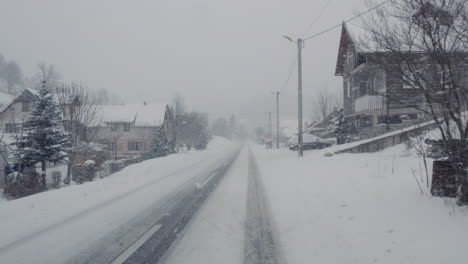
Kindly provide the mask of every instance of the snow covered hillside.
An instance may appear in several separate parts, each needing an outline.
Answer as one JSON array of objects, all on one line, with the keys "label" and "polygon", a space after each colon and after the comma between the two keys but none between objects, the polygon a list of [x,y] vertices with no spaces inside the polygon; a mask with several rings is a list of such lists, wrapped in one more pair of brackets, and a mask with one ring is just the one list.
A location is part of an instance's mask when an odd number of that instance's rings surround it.
[{"label": "snow covered hillside", "polygon": [[[457,207],[453,200],[432,197],[426,185],[424,168],[420,159],[412,153],[406,153],[403,145],[399,145],[378,153],[360,154],[346,154],[324,157],[322,151],[307,151],[304,158],[299,159],[288,150],[266,150],[258,146],[252,146],[259,165],[279,235],[288,263],[461,263],[465,263],[464,242],[468,234],[468,209]],[[422,196],[414,176],[424,185]]]}]

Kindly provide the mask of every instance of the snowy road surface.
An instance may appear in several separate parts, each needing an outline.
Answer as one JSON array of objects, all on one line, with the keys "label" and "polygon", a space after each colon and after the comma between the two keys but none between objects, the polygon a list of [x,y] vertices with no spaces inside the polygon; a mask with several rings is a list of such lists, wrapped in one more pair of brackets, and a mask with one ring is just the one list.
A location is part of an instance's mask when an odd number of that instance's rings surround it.
[{"label": "snowy road surface", "polygon": [[185,194],[189,185],[201,189],[210,184],[209,180],[213,173],[230,161],[237,151],[237,146],[233,143],[216,140],[210,144],[207,151],[186,153],[148,161],[128,167],[114,176],[95,182],[48,192],[1,204],[0,209],[2,216],[0,220],[0,263],[108,263],[136,241],[140,235],[149,229],[158,219],[150,219],[154,214],[158,215],[177,202],[177,194]]},{"label": "snowy road surface", "polygon": [[183,264],[196,263],[215,264],[219,263],[228,264],[269,264],[284,263],[276,235],[269,209],[269,205],[264,193],[262,183],[256,167],[255,159],[248,149],[244,148],[233,167],[219,187],[208,200],[206,204],[192,223],[178,244],[171,253],[166,264]]}]

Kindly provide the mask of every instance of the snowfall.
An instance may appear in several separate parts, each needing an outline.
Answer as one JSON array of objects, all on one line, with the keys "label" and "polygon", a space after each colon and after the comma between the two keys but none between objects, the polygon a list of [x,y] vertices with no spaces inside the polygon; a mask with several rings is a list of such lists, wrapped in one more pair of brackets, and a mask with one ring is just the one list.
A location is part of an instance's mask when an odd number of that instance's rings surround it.
[{"label": "snowfall", "polygon": [[[271,217],[284,259],[288,263],[466,263],[465,240],[468,236],[468,208],[456,206],[454,200],[432,197],[429,192],[422,160],[412,151],[407,151],[402,144],[377,153],[363,154],[343,154],[326,157],[327,150],[307,151],[300,160],[295,153],[286,149],[272,150],[249,142],[244,147],[233,166],[189,225],[166,259],[166,263],[243,263],[248,169],[248,149],[251,149],[257,162],[271,212]],[[206,150],[182,153],[133,165],[116,174],[98,181],[47,192],[16,200],[0,202],[0,263],[63,263],[91,243],[116,230],[195,175],[209,170],[234,153],[238,143],[216,138]]]}]

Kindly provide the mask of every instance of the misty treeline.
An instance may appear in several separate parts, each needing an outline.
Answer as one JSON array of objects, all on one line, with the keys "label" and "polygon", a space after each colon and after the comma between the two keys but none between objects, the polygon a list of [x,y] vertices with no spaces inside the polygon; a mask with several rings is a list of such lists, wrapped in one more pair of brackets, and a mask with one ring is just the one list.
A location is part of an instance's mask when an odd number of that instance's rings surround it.
[{"label": "misty treeline", "polygon": [[20,90],[24,89],[24,77],[21,69],[19,65],[15,61],[11,60],[6,60],[4,56],[0,53],[0,90],[6,92],[10,94],[17,94]]},{"label": "misty treeline", "polygon": [[245,137],[246,133],[245,129],[238,119],[234,114],[233,114],[228,117],[229,118],[224,117],[220,117],[214,120],[211,127],[212,133],[213,135],[230,139],[240,139]]},{"label": "misty treeline", "polygon": [[[47,86],[53,93],[55,89],[64,85],[79,85],[74,83],[68,83],[63,78],[61,73],[53,66],[42,62],[38,64],[36,73],[31,76],[25,76],[19,64],[14,60],[8,60],[0,53],[0,91],[4,92],[11,95],[17,95],[25,89],[32,89],[39,90],[41,87],[41,82],[44,74],[48,76],[48,81]],[[102,105],[119,104],[123,104],[124,102],[122,98],[104,88],[99,88],[90,90],[91,95],[96,99],[96,103]],[[79,84],[81,87],[85,85]]]}]

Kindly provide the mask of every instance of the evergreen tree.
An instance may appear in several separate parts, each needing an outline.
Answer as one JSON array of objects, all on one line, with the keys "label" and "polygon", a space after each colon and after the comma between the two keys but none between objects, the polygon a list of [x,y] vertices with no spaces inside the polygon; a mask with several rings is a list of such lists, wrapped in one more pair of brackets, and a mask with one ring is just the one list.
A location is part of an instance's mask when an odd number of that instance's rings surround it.
[{"label": "evergreen tree", "polygon": [[30,118],[24,123],[23,127],[24,135],[21,139],[17,151],[21,155],[16,155],[20,160],[21,163],[27,166],[33,166],[38,163],[41,163],[41,183],[42,187],[46,187],[46,181],[45,176],[47,163],[61,161],[67,157],[66,146],[69,142],[67,133],[61,128],[62,122],[60,111],[57,105],[54,101],[48,89],[44,85],[39,91],[37,102],[34,105]]},{"label": "evergreen tree", "polygon": [[147,158],[153,158],[162,157],[168,155],[171,151],[171,149],[170,144],[171,144],[165,135],[164,131],[160,128],[161,129],[157,129],[155,137],[152,144],[149,149],[149,154]]},{"label": "evergreen tree", "polygon": [[344,116],[343,109],[341,109],[336,111],[330,116],[328,130],[336,135],[338,144],[342,144],[346,142],[346,140],[349,136],[349,129],[344,121]]}]

